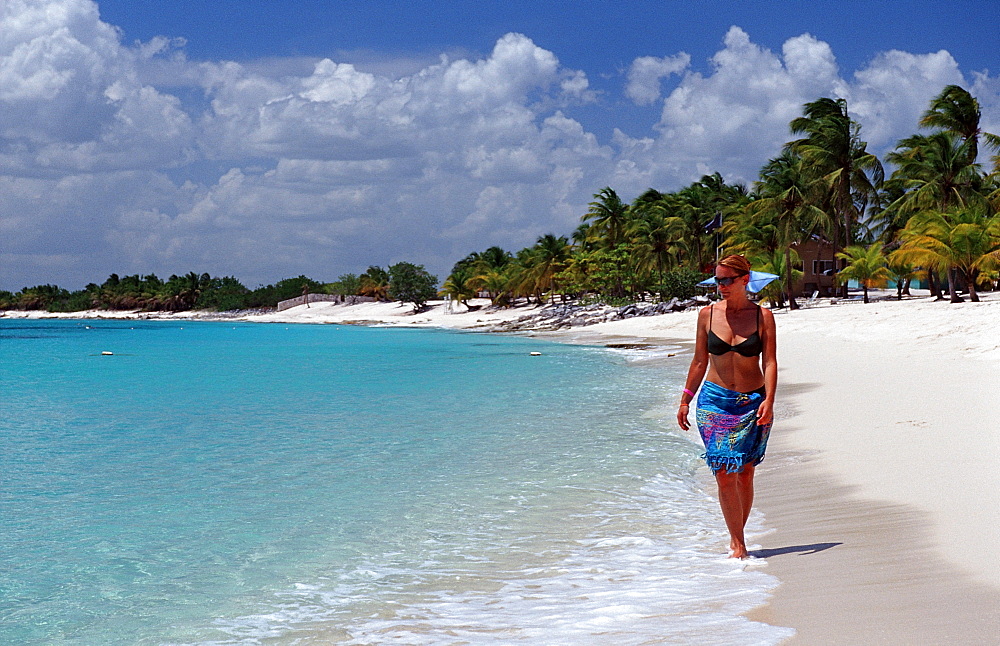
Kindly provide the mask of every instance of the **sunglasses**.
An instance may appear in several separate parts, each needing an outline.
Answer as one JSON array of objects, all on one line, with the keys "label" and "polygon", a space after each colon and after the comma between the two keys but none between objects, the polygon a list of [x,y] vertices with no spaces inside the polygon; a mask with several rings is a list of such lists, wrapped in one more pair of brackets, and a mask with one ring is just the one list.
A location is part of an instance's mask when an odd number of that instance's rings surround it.
[{"label": "sunglasses", "polygon": [[729,286],[734,283],[737,279],[744,277],[742,275],[741,276],[729,277],[720,277],[716,276],[715,279],[716,283],[720,286]]}]

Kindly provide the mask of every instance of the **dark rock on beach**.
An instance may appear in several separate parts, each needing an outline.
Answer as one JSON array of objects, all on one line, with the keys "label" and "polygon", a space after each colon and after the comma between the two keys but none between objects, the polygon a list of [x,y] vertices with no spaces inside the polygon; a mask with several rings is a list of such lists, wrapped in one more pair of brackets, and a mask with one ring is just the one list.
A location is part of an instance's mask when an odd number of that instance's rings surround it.
[{"label": "dark rock on beach", "polygon": [[501,323],[490,329],[497,332],[551,331],[643,316],[653,316],[677,312],[705,305],[710,302],[707,297],[699,296],[693,298],[681,300],[675,298],[657,303],[635,303],[619,307],[614,307],[600,303],[587,305],[564,303],[549,305],[534,313],[521,316],[514,320]]}]

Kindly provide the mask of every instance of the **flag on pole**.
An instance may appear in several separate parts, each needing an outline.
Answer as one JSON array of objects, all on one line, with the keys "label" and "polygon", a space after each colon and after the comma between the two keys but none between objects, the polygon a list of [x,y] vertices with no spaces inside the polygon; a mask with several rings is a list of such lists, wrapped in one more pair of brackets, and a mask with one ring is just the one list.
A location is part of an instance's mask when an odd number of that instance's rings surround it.
[{"label": "flag on pole", "polygon": [[716,213],[713,219],[703,225],[704,232],[707,234],[713,232],[722,226],[722,216],[721,211]]}]

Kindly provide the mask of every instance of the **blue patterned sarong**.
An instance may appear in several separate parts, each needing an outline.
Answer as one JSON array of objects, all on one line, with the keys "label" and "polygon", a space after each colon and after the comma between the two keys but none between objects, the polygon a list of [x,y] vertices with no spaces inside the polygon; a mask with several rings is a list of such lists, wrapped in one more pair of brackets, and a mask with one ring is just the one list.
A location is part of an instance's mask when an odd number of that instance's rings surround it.
[{"label": "blue patterned sarong", "polygon": [[707,452],[702,456],[714,474],[724,467],[728,473],[740,473],[746,464],[755,466],[763,461],[771,424],[761,425],[756,424],[756,413],[765,396],[758,392],[742,393],[724,388],[706,380],[702,385],[697,402],[696,421]]}]

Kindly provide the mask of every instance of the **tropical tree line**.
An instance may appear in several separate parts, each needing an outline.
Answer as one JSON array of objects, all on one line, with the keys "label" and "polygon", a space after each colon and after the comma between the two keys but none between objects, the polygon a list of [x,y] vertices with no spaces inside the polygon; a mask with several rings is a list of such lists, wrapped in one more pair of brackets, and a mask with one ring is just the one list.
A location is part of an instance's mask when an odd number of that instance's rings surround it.
[{"label": "tropical tree line", "polygon": [[977,301],[977,288],[996,289],[1000,262],[1000,154],[993,156],[990,172],[977,162],[981,145],[1000,153],[1000,137],[981,131],[979,102],[962,87],[950,85],[934,98],[916,126],[931,131],[902,139],[885,160],[892,170],[888,178],[882,161],[868,150],[859,124],[850,117],[846,100],[822,98],[804,105],[802,115],[789,123],[791,138],[776,157],[765,162],[754,185],[727,184],[718,172],[671,193],[651,189],[627,203],[609,186],[596,193],[577,229],[569,237],[550,234],[539,237],[534,245],[512,253],[495,246],[456,262],[441,291],[451,299],[464,302],[481,293],[498,305],[574,297],[614,302],[689,296],[720,254],[743,253],[757,269],[782,276],[761,293],[775,304],[797,308],[794,284],[802,275],[798,249],[810,240],[829,246],[836,262],[834,280],[845,297],[849,281],[857,281],[864,290],[895,280],[900,298],[915,278],[927,280],[933,296],[961,302],[960,289]]},{"label": "tropical tree line", "polygon": [[[574,298],[612,303],[690,296],[720,254],[743,253],[757,269],[781,276],[761,294],[777,306],[797,307],[794,284],[802,275],[798,249],[812,240],[830,246],[836,262],[834,280],[845,297],[848,281],[857,281],[865,291],[895,280],[900,298],[913,280],[926,280],[934,297],[960,303],[963,291],[975,302],[978,289],[996,289],[1000,263],[1000,136],[981,131],[979,101],[960,86],[948,85],[934,98],[916,125],[925,132],[902,139],[883,162],[869,151],[844,99],[821,98],[804,105],[802,115],[789,122],[791,138],[776,157],[766,161],[753,185],[729,184],[716,172],[674,192],[649,189],[628,203],[609,186],[598,191],[571,235],[544,234],[532,245],[512,253],[496,245],[457,261],[438,293],[463,304],[481,294],[499,306]],[[388,268],[370,266],[363,274],[346,274],[327,284],[301,276],[250,291],[234,278],[192,273],[162,281],[154,275],[117,277],[72,293],[49,284],[25,289],[17,293],[0,292],[0,308],[75,310],[94,308],[164,310],[273,308],[279,301],[306,293],[328,293],[410,301],[418,308],[435,295],[437,280],[418,265],[399,263]],[[981,147],[994,153],[989,170],[978,162]]]},{"label": "tropical tree line", "polygon": [[71,291],[49,284],[23,288],[19,292],[0,291],[0,310],[42,310],[54,312],[73,312],[93,309],[114,310],[171,311],[204,310],[228,311],[275,308],[279,302],[308,294],[360,295],[373,297],[377,300],[396,300],[413,303],[417,310],[437,294],[437,279],[420,266],[401,261],[385,269],[372,265],[362,275],[346,274],[331,283],[323,283],[302,275],[250,290],[234,277],[214,277],[206,273],[191,272],[184,275],[172,275],[165,281],[153,274],[120,276],[112,274],[101,284],[91,283],[81,290]]}]

